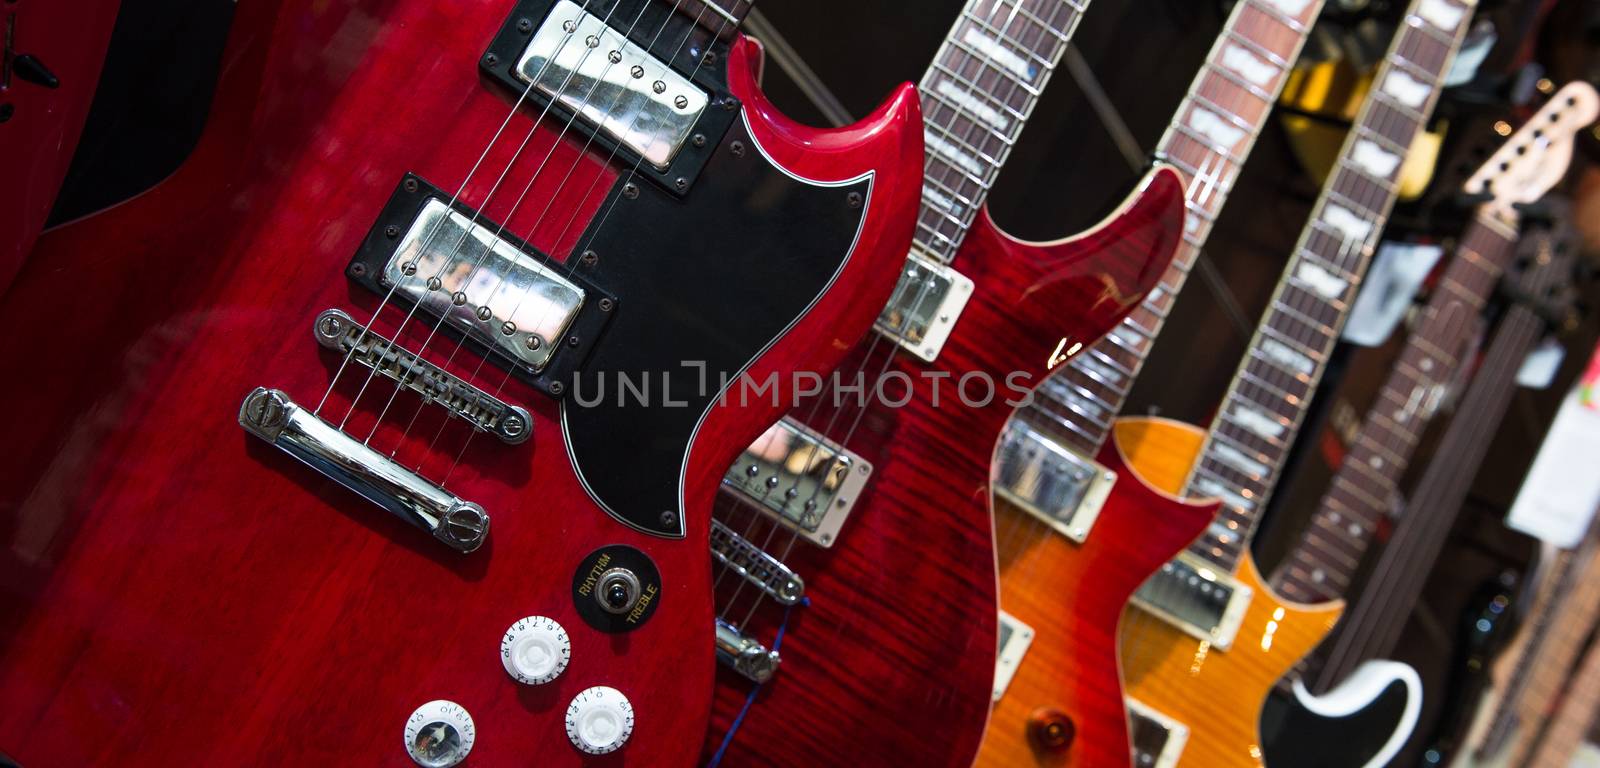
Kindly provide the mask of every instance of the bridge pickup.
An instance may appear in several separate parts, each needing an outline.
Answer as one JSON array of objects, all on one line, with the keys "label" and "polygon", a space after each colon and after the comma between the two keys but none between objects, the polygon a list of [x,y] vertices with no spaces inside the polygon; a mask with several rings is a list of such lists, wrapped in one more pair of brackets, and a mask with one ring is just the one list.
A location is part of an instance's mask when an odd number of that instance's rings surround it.
[{"label": "bridge pickup", "polygon": [[1035,634],[1032,628],[1004,611],[1000,611],[998,626],[999,630],[997,664],[992,697],[994,701],[999,701],[1015,674]]},{"label": "bridge pickup", "polygon": [[1229,575],[1218,571],[1191,554],[1185,553],[1165,564],[1141,586],[1132,599],[1134,604],[1199,639],[1208,642],[1217,650],[1227,650],[1235,639],[1254,591]]},{"label": "bridge pickup", "polygon": [[747,636],[730,623],[718,617],[715,628],[716,659],[721,663],[753,682],[759,684],[769,681],[781,663],[781,658],[777,652],[768,650],[764,645]]},{"label": "bridge pickup", "polygon": [[875,330],[927,362],[936,360],[973,291],[974,285],[971,280],[945,265],[914,253],[909,258],[889,303],[876,322]]},{"label": "bridge pickup", "polygon": [[592,136],[598,155],[617,155],[617,165],[636,169],[636,176],[652,179],[665,193],[680,197],[690,190],[739,113],[737,99],[728,92],[725,80],[728,43],[694,29],[693,19],[673,12],[675,5],[633,0],[604,4],[543,0],[517,0],[507,20],[480,61],[482,72],[536,112],[548,112],[553,125],[576,125],[572,133]]},{"label": "bridge pickup", "polygon": [[1047,435],[1019,420],[1013,420],[1003,435],[998,455],[998,467],[995,491],[1002,498],[1044,521],[1060,534],[1080,543],[1086,540],[1117,479],[1116,474],[1058,444]]},{"label": "bridge pickup", "polygon": [[351,279],[378,295],[425,318],[430,329],[437,324],[443,334],[456,338],[546,393],[559,398],[616,308],[616,299],[590,283],[580,271],[561,265],[458,201],[448,206],[452,196],[409,173],[396,189],[346,270]]},{"label": "bridge pickup", "polygon": [[245,398],[237,418],[244,429],[409,523],[428,532],[451,549],[464,553],[476,550],[486,538],[489,520],[482,507],[449,493],[382,454],[328,424],[278,390],[257,388]]},{"label": "bridge pickup", "polygon": [[781,562],[741,536],[720,521],[712,519],[711,551],[714,558],[763,591],[783,605],[794,605],[804,596],[804,582],[799,576]]},{"label": "bridge pickup", "polygon": [[833,544],[873,471],[870,463],[787,416],[771,427],[747,449],[724,475],[723,488],[747,500],[772,517],[795,529],[808,541],[825,548]]},{"label": "bridge pickup", "polygon": [[525,409],[508,404],[429,362],[401,346],[390,342],[376,332],[367,330],[342,310],[329,309],[319,315],[314,323],[315,337],[321,346],[342,353],[362,365],[422,396],[425,401],[440,406],[447,414],[465,421],[480,431],[490,433],[509,445],[525,442],[532,433],[530,416]]},{"label": "bridge pickup", "polygon": [[1126,702],[1129,713],[1134,768],[1175,768],[1189,735],[1189,730],[1186,726],[1132,698],[1127,698]]}]

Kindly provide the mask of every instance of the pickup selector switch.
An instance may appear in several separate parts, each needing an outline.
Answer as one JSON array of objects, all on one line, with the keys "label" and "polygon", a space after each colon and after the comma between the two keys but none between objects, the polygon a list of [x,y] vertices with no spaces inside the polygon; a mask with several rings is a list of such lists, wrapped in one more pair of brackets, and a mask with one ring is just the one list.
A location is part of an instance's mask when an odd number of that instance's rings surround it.
[{"label": "pickup selector switch", "polygon": [[628,614],[638,603],[642,589],[638,576],[626,568],[614,567],[601,574],[594,595],[601,608],[612,614]]},{"label": "pickup selector switch", "polygon": [[475,739],[475,728],[470,714],[456,702],[441,699],[428,702],[417,708],[407,720],[403,734],[405,749],[413,761],[425,768],[447,768],[460,764],[472,749]]},{"label": "pickup selector switch", "polygon": [[552,681],[566,669],[570,658],[571,644],[565,629],[553,619],[542,616],[530,616],[517,621],[507,630],[502,639],[500,653],[503,665],[512,678],[525,685],[539,685]]},{"label": "pickup selector switch", "polygon": [[631,735],[634,725],[634,715],[630,702],[621,692],[607,686],[595,686],[581,692],[571,701],[566,714],[566,731],[573,745],[582,751],[591,754],[606,754],[621,748]]}]

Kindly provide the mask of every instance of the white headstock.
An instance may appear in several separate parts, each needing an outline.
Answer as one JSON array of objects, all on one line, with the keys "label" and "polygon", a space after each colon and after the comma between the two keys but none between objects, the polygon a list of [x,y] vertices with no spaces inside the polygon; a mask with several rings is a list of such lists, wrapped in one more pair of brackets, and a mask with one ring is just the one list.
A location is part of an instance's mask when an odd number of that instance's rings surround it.
[{"label": "white headstock", "polygon": [[1507,222],[1517,220],[1514,204],[1536,202],[1565,176],[1572,156],[1575,135],[1600,118],[1600,97],[1593,86],[1583,81],[1574,81],[1561,89],[1470,177],[1463,188],[1468,194],[1487,193],[1493,197],[1482,205]]}]

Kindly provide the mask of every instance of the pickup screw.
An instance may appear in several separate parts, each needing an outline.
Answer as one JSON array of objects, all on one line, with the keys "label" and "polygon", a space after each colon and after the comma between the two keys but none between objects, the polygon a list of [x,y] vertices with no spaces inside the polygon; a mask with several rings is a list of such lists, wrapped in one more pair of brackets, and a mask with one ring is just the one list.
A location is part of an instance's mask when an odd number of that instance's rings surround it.
[{"label": "pickup screw", "polygon": [[580,262],[586,266],[592,266],[597,262],[598,256],[593,250],[586,250],[580,255]]},{"label": "pickup screw", "polygon": [[621,52],[617,50],[613,50],[608,53],[608,59],[612,64],[619,63],[622,58]]},{"label": "pickup screw", "polygon": [[507,321],[502,324],[501,329],[502,333],[507,336],[511,336],[515,334],[516,330],[516,326],[513,322]]},{"label": "pickup screw", "polygon": [[737,106],[737,101],[734,97],[730,96],[722,100],[722,108],[726,111],[733,111]]},{"label": "pickup screw", "polygon": [[688,100],[686,96],[679,94],[674,100],[674,105],[679,109],[685,109],[688,105]]},{"label": "pickup screw", "polygon": [[408,192],[416,192],[419,187],[417,180],[413,178],[407,178],[403,183],[403,188]]},{"label": "pickup screw", "polygon": [[661,80],[657,80],[652,83],[652,90],[658,95],[663,93],[666,89],[666,84]]},{"label": "pickup screw", "polygon": [[492,311],[486,306],[480,306],[476,313],[477,317],[482,321],[487,321],[491,319],[492,315]]},{"label": "pickup screw", "polygon": [[636,79],[639,79],[643,77],[644,73],[642,66],[636,65],[630,69],[631,76]]},{"label": "pickup screw", "polygon": [[520,32],[525,33],[531,32],[533,25],[531,20],[527,18],[523,18],[518,21],[516,29]]},{"label": "pickup screw", "polygon": [[385,228],[385,234],[388,238],[393,239],[397,237],[399,233],[399,228],[394,225],[390,225]]},{"label": "pickup screw", "polygon": [[530,350],[538,350],[542,345],[542,341],[540,337],[531,333],[525,342],[525,346]]},{"label": "pickup screw", "polygon": [[575,348],[579,346],[581,342],[579,336],[575,334],[567,336],[567,345],[570,347]]},{"label": "pickup screw", "polygon": [[847,198],[847,205],[853,209],[858,208],[862,205],[863,199],[862,195],[858,192],[853,191],[848,193]]},{"label": "pickup screw", "polygon": [[668,510],[660,513],[659,518],[660,522],[663,527],[671,527],[676,525],[677,518],[675,512]]},{"label": "pickup screw", "polygon": [[551,395],[556,396],[561,396],[564,392],[564,384],[559,381],[554,381],[549,384],[548,389]]},{"label": "pickup screw", "polygon": [[734,141],[730,143],[730,150],[735,157],[743,157],[745,149],[743,143],[739,141]]},{"label": "pickup screw", "polygon": [[636,184],[629,182],[624,184],[622,192],[624,196],[629,199],[636,199],[639,194],[639,190]]},{"label": "pickup screw", "polygon": [[357,262],[350,265],[349,270],[352,277],[360,278],[366,275],[366,264]]},{"label": "pickup screw", "polygon": [[706,143],[706,138],[704,134],[697,133],[692,136],[691,141],[692,145],[696,147],[703,147]]},{"label": "pickup screw", "polygon": [[600,310],[607,312],[611,311],[614,305],[613,299],[608,298],[601,298],[598,303]]},{"label": "pickup screw", "polygon": [[674,181],[675,188],[681,191],[686,189],[688,183],[686,178],[679,176]]},{"label": "pickup screw", "polygon": [[597,48],[600,42],[598,36],[592,35],[586,37],[585,42],[588,48],[592,49]]},{"label": "pickup screw", "polygon": [[493,67],[499,63],[498,55],[491,53],[484,56],[484,63],[488,66]]},{"label": "pickup screw", "polygon": [[467,298],[464,292],[460,291],[455,291],[451,297],[452,303],[458,306],[463,306],[466,304]]},{"label": "pickup screw", "polygon": [[442,287],[442,281],[436,276],[428,278],[427,285],[430,291],[439,291]]}]

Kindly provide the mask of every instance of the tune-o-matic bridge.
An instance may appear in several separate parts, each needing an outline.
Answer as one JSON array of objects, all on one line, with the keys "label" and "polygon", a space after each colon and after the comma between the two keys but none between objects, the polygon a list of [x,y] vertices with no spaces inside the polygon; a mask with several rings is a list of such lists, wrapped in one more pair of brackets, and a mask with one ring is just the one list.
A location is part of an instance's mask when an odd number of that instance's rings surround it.
[{"label": "tune-o-matic bridge", "polygon": [[747,449],[726,473],[722,482],[725,489],[742,497],[816,545],[828,547],[833,544],[873,471],[870,463],[786,416],[771,427]]},{"label": "tune-o-matic bridge", "polygon": [[714,558],[748,581],[761,589],[782,605],[794,605],[804,596],[804,582],[795,572],[718,520],[712,519],[711,550]]},{"label": "tune-o-matic bridge", "polygon": [[330,309],[318,315],[314,325],[315,338],[322,346],[338,352],[419,394],[428,402],[439,406],[449,415],[465,420],[475,428],[494,435],[506,443],[515,444],[526,441],[532,433],[532,422],[527,410],[506,403],[431,363],[405,348],[362,326],[342,310]]},{"label": "tune-o-matic bridge", "polygon": [[1217,650],[1225,650],[1231,646],[1251,600],[1252,590],[1229,575],[1219,571],[1190,554],[1185,553],[1165,564],[1141,586],[1131,600],[1139,607],[1160,617],[1197,638],[1208,642]]},{"label": "tune-o-matic bridge", "polygon": [[1116,474],[1059,445],[1043,433],[1015,419],[1003,435],[997,457],[997,476],[994,489],[999,496],[1044,521],[1061,534],[1080,543],[1086,540],[1116,480]]},{"label": "tune-o-matic bridge", "polygon": [[300,406],[279,390],[257,388],[245,398],[238,415],[239,424],[250,432],[413,525],[428,531],[439,541],[460,552],[473,552],[484,542],[490,519],[480,506],[449,493],[391,459],[332,426]]}]

